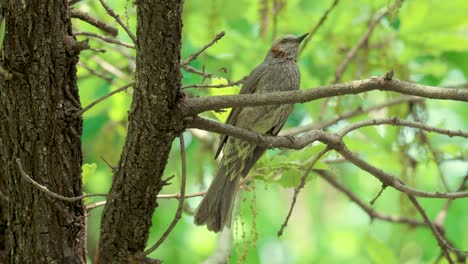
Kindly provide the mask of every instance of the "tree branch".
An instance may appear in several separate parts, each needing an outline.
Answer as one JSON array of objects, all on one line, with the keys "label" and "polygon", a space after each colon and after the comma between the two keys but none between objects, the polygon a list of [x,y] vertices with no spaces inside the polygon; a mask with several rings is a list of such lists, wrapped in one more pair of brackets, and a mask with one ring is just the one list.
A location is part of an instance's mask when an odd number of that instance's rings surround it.
[{"label": "tree branch", "polygon": [[[161,194],[157,195],[157,199],[175,199],[179,200],[181,196],[181,193],[177,193],[173,194]],[[105,205],[106,203],[106,201],[102,201],[98,202],[86,205],[86,208],[88,211]],[[197,192],[185,195],[185,199],[196,197],[204,196],[206,193],[206,191],[200,191],[202,192]]]},{"label": "tree branch", "polygon": [[367,79],[352,81],[340,84],[337,84],[311,89],[283,92],[232,95],[192,98],[186,99],[181,111],[184,116],[193,116],[199,113],[209,110],[217,110],[237,106],[245,107],[246,106],[253,106],[283,104],[304,103],[318,99],[340,95],[351,94],[356,94],[375,90],[390,91],[429,98],[451,100],[468,102],[468,90],[442,88],[417,84],[398,80],[397,79],[385,80],[384,77],[375,77]]},{"label": "tree branch", "polygon": [[348,52],[345,58],[341,64],[338,67],[335,73],[335,78],[334,83],[336,83],[340,81],[345,70],[351,61],[357,54],[358,50],[362,48],[368,41],[371,35],[375,28],[380,22],[391,10],[397,6],[402,5],[400,4],[404,1],[396,1],[395,6],[390,8],[385,8],[378,17],[374,20],[372,22],[369,26],[367,30],[361,37],[357,44]]},{"label": "tree branch", "polygon": [[378,212],[354,194],[348,189],[336,180],[334,178],[328,171],[320,170],[321,171],[316,171],[323,179],[339,191],[341,192],[354,202],[363,210],[368,214],[372,221],[374,219],[379,219],[384,221],[396,223],[406,224],[413,227],[418,226],[425,226],[427,225],[423,222],[414,219],[389,215],[385,215]]},{"label": "tree branch", "polygon": [[105,80],[106,81],[110,83],[112,83],[113,79],[112,78],[107,76],[103,73],[99,72],[98,71],[91,68],[82,62],[79,61],[77,65],[83,68],[88,71],[91,75],[94,75]]},{"label": "tree branch", "polygon": [[181,219],[183,207],[184,207],[185,194],[186,184],[186,158],[184,138],[183,133],[179,135],[181,154],[181,160],[182,172],[181,187],[178,207],[175,215],[173,220],[169,226],[158,241],[151,247],[143,252],[142,256],[146,256],[154,251],[163,243],[174,228],[179,220]]},{"label": "tree branch", "polygon": [[225,124],[204,119],[197,117],[186,119],[186,126],[192,128],[196,128],[223,134],[244,140],[255,144],[259,146],[263,146],[271,148],[282,147],[292,149],[301,149],[313,142],[319,141],[327,145],[338,152],[345,158],[360,168],[369,173],[381,181],[384,185],[391,186],[396,189],[407,194],[421,197],[434,198],[449,198],[454,199],[468,197],[468,192],[449,192],[445,193],[437,192],[426,192],[411,188],[404,184],[400,179],[385,172],[361,159],[347,148],[342,139],[340,133],[334,134],[330,134],[320,130],[313,130],[296,137],[288,136],[266,136],[244,129]]},{"label": "tree branch", "polygon": [[237,81],[232,82],[234,81],[226,80],[229,82],[226,84],[208,85],[200,84],[194,84],[183,86],[182,89],[195,88],[223,88],[230,87],[243,84],[245,80],[246,80],[248,76],[245,77]]},{"label": "tree branch", "polygon": [[346,127],[339,132],[339,135],[343,137],[350,132],[357,129],[368,126],[389,125],[398,126],[402,126],[416,128],[427,131],[446,135],[450,137],[456,136],[461,137],[468,138],[468,132],[460,130],[454,131],[456,130],[451,130],[443,129],[435,127],[428,126],[417,122],[408,121],[395,118],[385,118],[383,119],[376,119],[361,121]]},{"label": "tree branch", "polygon": [[84,114],[87,111],[93,107],[97,104],[101,102],[115,94],[125,90],[132,86],[133,86],[134,83],[132,82],[117,89],[99,98],[88,105],[76,113],[77,116]]},{"label": "tree branch", "polygon": [[[104,0],[99,0],[101,4],[110,16],[112,16],[119,25],[125,30],[128,35],[132,40],[135,45],[137,43],[137,39],[136,37],[131,31],[128,27],[120,18],[118,14],[114,12],[114,10],[110,8]],[[117,34],[113,35],[116,36]]]},{"label": "tree branch", "polygon": [[114,44],[122,46],[128,48],[135,49],[135,46],[131,44],[120,41],[116,39],[103,36],[95,33],[89,32],[74,32],[74,35],[77,36],[87,36],[92,37],[105,41],[105,42]]},{"label": "tree branch", "polygon": [[72,197],[66,197],[51,191],[45,186],[40,184],[32,179],[25,171],[22,165],[21,160],[22,159],[17,158],[16,161],[17,164],[21,175],[29,182],[39,190],[56,199],[67,202],[74,202],[79,201],[85,198],[92,197],[100,196],[103,197],[107,197],[110,195],[108,194],[90,194]]},{"label": "tree branch", "polygon": [[72,9],[70,12],[72,18],[80,19],[81,20],[88,23],[105,32],[113,36],[117,36],[118,32],[117,28],[111,26],[90,16],[86,13],[78,10]]},{"label": "tree branch", "polygon": [[305,186],[306,180],[307,177],[312,170],[317,161],[331,149],[327,147],[319,153],[312,161],[310,165],[305,172],[301,178],[300,184],[295,188],[293,198],[291,202],[290,208],[288,213],[286,217],[277,234],[278,237],[282,236],[284,229],[287,225],[293,210],[296,203],[297,197],[301,189]]},{"label": "tree branch", "polygon": [[187,65],[198,57],[200,54],[213,45],[219,40],[223,37],[225,36],[225,32],[223,31],[221,32],[215,36],[216,37],[204,46],[198,51],[190,55],[185,61],[181,63],[181,67],[183,67]]},{"label": "tree branch", "polygon": [[445,257],[450,264],[454,263],[450,255],[450,252],[447,246],[447,242],[445,240],[439,232],[439,231],[431,221],[415,197],[411,195],[407,194],[407,195],[411,202],[423,218],[425,223],[429,227],[437,241],[439,246],[441,249]]},{"label": "tree branch", "polygon": [[301,54],[309,42],[313,37],[320,27],[323,25],[329,14],[337,5],[339,2],[339,0],[334,0],[332,4],[330,6],[324,13],[315,26],[311,29],[309,34],[306,39],[304,39],[302,47],[300,51],[300,55]]},{"label": "tree branch", "polygon": [[421,101],[425,99],[421,97],[411,96],[403,96],[396,99],[385,103],[366,108],[358,107],[357,109],[344,113],[332,120],[305,125],[300,127],[296,127],[285,130],[279,135],[297,135],[304,132],[314,129],[325,129],[343,120],[363,114],[375,111],[403,103]]},{"label": "tree branch", "polygon": [[338,152],[345,158],[352,163],[363,170],[374,176],[378,179],[385,185],[390,186],[406,194],[420,197],[433,198],[445,198],[454,199],[468,197],[468,192],[426,192],[415,189],[410,187],[405,184],[398,178],[389,174],[359,158],[356,154],[352,153],[343,143],[343,148],[339,149],[334,149]]}]

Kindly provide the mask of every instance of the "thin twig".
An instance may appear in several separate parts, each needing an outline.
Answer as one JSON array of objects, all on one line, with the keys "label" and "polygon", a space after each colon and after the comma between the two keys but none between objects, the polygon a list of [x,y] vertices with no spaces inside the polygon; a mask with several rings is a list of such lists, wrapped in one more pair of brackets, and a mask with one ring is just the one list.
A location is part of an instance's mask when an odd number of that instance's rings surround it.
[{"label": "thin twig", "polygon": [[101,157],[101,158],[112,171],[114,174],[116,171],[117,167],[112,165],[102,156]]},{"label": "thin twig", "polygon": [[384,118],[382,119],[375,119],[367,120],[363,121],[350,125],[343,129],[338,133],[340,136],[344,136],[350,132],[357,129],[368,126],[389,125],[398,126],[402,126],[416,128],[426,131],[435,133],[442,134],[452,137],[456,136],[461,137],[468,138],[468,131],[456,130],[451,130],[443,129],[422,124],[422,123],[404,120],[397,118]]},{"label": "thin twig", "polygon": [[39,190],[43,192],[52,197],[62,201],[71,202],[75,202],[90,197],[94,197],[98,196],[103,197],[107,197],[110,195],[108,194],[90,194],[72,197],[66,197],[51,191],[45,186],[40,184],[32,179],[25,171],[22,165],[20,157],[15,160],[17,164],[21,175],[29,182]]},{"label": "thin twig", "polygon": [[179,203],[174,219],[158,241],[154,245],[148,249],[144,251],[142,255],[145,256],[151,253],[157,249],[166,239],[182,216],[182,212],[184,204],[185,197],[186,175],[186,161],[185,146],[183,134],[182,132],[179,136],[181,153],[182,172],[181,187],[180,195],[179,199]]},{"label": "thin twig", "polygon": [[235,86],[240,85],[244,83],[248,76],[245,77],[235,82],[231,82],[229,79],[227,84],[209,85],[197,84],[187,85],[182,87],[182,89],[193,88],[223,88]]},{"label": "thin twig", "polygon": [[306,180],[307,177],[313,168],[313,167],[319,159],[331,149],[328,146],[318,154],[312,161],[310,165],[305,172],[301,178],[301,181],[299,185],[295,188],[293,197],[288,214],[287,215],[284,222],[281,226],[277,234],[278,237],[282,236],[284,229],[287,225],[295,205],[297,198],[298,195],[301,189],[305,186]]},{"label": "thin twig", "polygon": [[[368,43],[370,37],[376,27],[380,22],[388,13],[401,5],[403,1],[398,1],[391,7],[385,8],[377,18],[371,22],[367,30],[361,37],[357,44],[347,53],[342,63],[340,64],[335,72],[335,76],[333,84],[340,82],[343,75],[346,69],[350,63],[356,56],[358,51]],[[323,101],[320,111],[319,116],[319,122],[321,118],[326,115],[324,113],[327,108],[329,100],[329,97]]]},{"label": "thin twig", "polygon": [[375,202],[381,195],[387,186],[383,184],[381,187],[381,188],[375,197],[370,201],[370,205],[373,206]]},{"label": "thin twig", "polygon": [[105,49],[95,48],[89,47],[82,50],[88,50],[101,53],[105,53],[108,51]]},{"label": "thin twig", "polygon": [[425,99],[421,97],[411,96],[403,96],[396,99],[385,103],[366,108],[359,107],[356,109],[342,114],[335,118],[331,120],[322,122],[318,122],[311,124],[293,128],[285,130],[281,135],[297,135],[301,133],[306,132],[313,129],[325,129],[343,120],[363,114],[371,112],[376,111],[389,107],[403,103],[421,101]]},{"label": "thin twig", "polygon": [[92,37],[105,41],[105,42],[114,44],[122,46],[128,48],[135,49],[135,46],[131,44],[123,42],[119,40],[100,35],[92,32],[75,32],[74,35],[77,36],[87,36]]},{"label": "thin twig", "polygon": [[[452,199],[448,199],[445,204],[444,206],[435,218],[434,223],[439,226],[443,226],[444,223],[448,212],[448,210],[451,205],[453,200]],[[466,186],[465,186],[468,181],[468,174],[466,175],[465,175],[457,189],[458,192],[462,191],[466,189]]]},{"label": "thin twig", "polygon": [[[179,200],[181,196],[180,192],[175,194],[161,194],[157,195],[157,199],[175,199]],[[86,205],[86,209],[89,210],[99,207],[104,206],[106,203],[106,201],[100,201],[102,202],[98,202]],[[197,192],[185,195],[185,199],[196,197],[200,197],[205,195],[206,193],[206,191],[200,191],[202,192]]]},{"label": "thin twig", "polygon": [[357,53],[368,41],[368,40],[375,28],[385,16],[389,13],[392,8],[387,8],[383,11],[382,11],[380,15],[374,20],[372,22],[369,26],[367,30],[361,37],[357,44],[346,54],[345,58],[341,64],[338,67],[335,73],[335,78],[333,83],[338,83],[341,79],[343,74],[347,67],[357,54]]},{"label": "thin twig", "polygon": [[77,116],[84,114],[87,111],[93,107],[97,104],[101,102],[115,94],[125,90],[132,86],[133,86],[134,83],[132,82],[117,89],[103,96],[91,103],[81,110],[77,112],[76,113]]},{"label": "thin twig", "polygon": [[181,67],[183,67],[191,62],[197,58],[200,54],[213,45],[219,40],[226,35],[224,31],[216,35],[215,38],[208,43],[199,50],[196,52],[190,55],[185,61],[181,63]]},{"label": "thin twig", "polygon": [[99,202],[93,203],[86,205],[85,204],[85,208],[88,212],[89,211],[96,208],[103,206],[108,202],[106,201],[101,201]]},{"label": "thin twig", "polygon": [[95,55],[90,58],[90,59],[94,61],[101,67],[108,72],[122,79],[127,80],[131,79],[132,78],[128,76],[128,74],[119,69],[117,66],[110,63],[98,56]]},{"label": "thin twig", "polygon": [[445,257],[450,264],[454,263],[450,255],[449,248],[448,250],[447,243],[439,232],[439,231],[431,221],[415,197],[411,195],[407,194],[407,196],[413,205],[417,210],[422,217],[427,226],[429,227],[437,241],[439,246],[441,249]]},{"label": "thin twig", "polygon": [[99,0],[101,4],[110,16],[112,16],[119,25],[126,31],[128,35],[132,40],[135,45],[137,43],[137,39],[136,37],[131,31],[128,27],[120,18],[118,14],[114,12],[114,10],[110,8],[104,0]]},{"label": "thin twig", "polygon": [[426,226],[425,223],[414,219],[403,217],[382,214],[373,209],[373,208],[363,201],[352,192],[336,180],[334,178],[332,175],[329,175],[329,171],[320,170],[315,171],[327,182],[339,191],[341,192],[354,202],[363,210],[368,214],[371,219],[378,219],[389,222],[397,223],[406,224],[412,227],[421,226]]},{"label": "thin twig", "polygon": [[449,192],[445,193],[439,192],[427,192],[415,189],[408,186],[398,178],[392,175],[387,173],[359,158],[358,155],[350,151],[345,144],[339,134],[332,134],[319,130],[313,130],[296,137],[288,136],[268,136],[234,126],[197,117],[186,119],[186,127],[195,128],[227,135],[253,143],[258,146],[263,146],[271,148],[279,147],[293,149],[301,149],[315,141],[319,141],[327,145],[335,150],[348,160],[361,169],[368,172],[379,180],[384,184],[392,187],[404,193],[420,197],[435,198],[450,198],[454,199],[468,197],[468,192]]},{"label": "thin twig", "polygon": [[226,70],[224,67],[212,73],[207,73],[204,68],[204,66],[202,70],[199,70],[189,65],[185,65],[181,67],[188,72],[189,72],[202,76],[202,83],[203,83],[205,79],[214,78],[216,73],[222,71],[222,72],[226,72]]},{"label": "thin twig", "polygon": [[394,188],[408,195],[411,195],[419,197],[434,198],[452,199],[463,198],[468,197],[468,192],[427,192],[412,188],[407,185],[402,181],[398,178],[381,170],[381,169],[374,166],[361,159],[354,153],[350,151],[343,143],[340,147],[334,149],[341,154],[345,158],[356,166],[372,175],[378,179],[381,183]]},{"label": "thin twig", "polygon": [[437,166],[438,173],[445,191],[449,191],[449,186],[446,178],[442,170],[441,165],[441,161],[439,153],[435,150],[432,144],[426,134],[422,133],[418,133],[422,143],[426,145],[433,158],[433,159]]},{"label": "thin twig", "polygon": [[300,54],[301,54],[309,42],[316,33],[321,26],[323,25],[329,14],[337,5],[339,2],[339,0],[334,0],[332,4],[330,6],[324,13],[315,26],[311,29],[309,34],[303,42],[302,49],[301,47]]},{"label": "thin twig", "polygon": [[118,32],[117,28],[111,26],[88,15],[88,14],[78,10],[72,9],[70,13],[72,18],[76,18],[88,23],[115,37],[116,35],[117,37]]},{"label": "thin twig", "polygon": [[81,67],[87,70],[87,71],[93,75],[97,76],[97,77],[101,78],[110,83],[112,83],[113,79],[110,77],[106,76],[106,75],[91,68],[84,64],[83,62],[79,61],[78,64]]}]

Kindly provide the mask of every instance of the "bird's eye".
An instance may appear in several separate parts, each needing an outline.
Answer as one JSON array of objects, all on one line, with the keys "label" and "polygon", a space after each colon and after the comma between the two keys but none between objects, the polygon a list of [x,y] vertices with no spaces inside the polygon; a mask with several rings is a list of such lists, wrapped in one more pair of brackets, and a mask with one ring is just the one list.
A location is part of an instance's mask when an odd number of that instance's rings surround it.
[{"label": "bird's eye", "polygon": [[283,39],[279,42],[282,44],[286,43],[286,39]]}]

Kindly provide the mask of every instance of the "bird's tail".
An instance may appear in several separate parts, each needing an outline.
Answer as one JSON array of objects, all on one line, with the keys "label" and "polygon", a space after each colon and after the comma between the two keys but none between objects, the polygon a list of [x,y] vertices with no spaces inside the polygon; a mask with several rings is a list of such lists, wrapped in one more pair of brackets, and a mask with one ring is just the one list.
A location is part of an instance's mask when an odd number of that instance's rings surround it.
[{"label": "bird's tail", "polygon": [[208,190],[198,208],[195,215],[195,224],[200,225],[207,225],[207,228],[212,231],[217,232],[221,231],[224,226],[230,227],[232,219],[232,213],[238,185],[241,177],[241,166],[232,166],[233,165],[240,165],[238,164],[230,164],[231,166],[226,166],[226,155],[221,162],[216,176],[213,180]]}]

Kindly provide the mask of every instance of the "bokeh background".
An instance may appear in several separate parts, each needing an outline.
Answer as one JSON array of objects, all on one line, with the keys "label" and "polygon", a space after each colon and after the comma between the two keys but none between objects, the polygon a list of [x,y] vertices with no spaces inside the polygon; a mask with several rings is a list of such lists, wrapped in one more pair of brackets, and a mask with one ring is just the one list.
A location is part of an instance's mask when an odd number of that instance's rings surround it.
[{"label": "bokeh background", "polygon": [[[342,194],[316,175],[311,174],[299,198],[283,237],[278,238],[277,233],[288,211],[293,192],[311,159],[323,146],[315,144],[302,151],[271,150],[260,161],[250,175],[257,180],[242,195],[239,212],[234,229],[234,246],[230,263],[435,263],[441,253],[435,239],[427,228],[417,228],[370,219],[368,215]],[[344,72],[341,82],[383,74],[393,68],[396,78],[436,86],[467,88],[468,70],[468,0],[408,0],[384,17]],[[324,0],[186,0],[184,4],[182,58],[186,58],[224,30],[226,35],[189,65],[218,77],[204,80],[198,75],[183,71],[182,85],[201,84],[220,84],[241,79],[262,61],[274,39],[286,33],[299,34],[310,32],[333,1]],[[428,191],[445,191],[444,180],[449,190],[455,190],[468,172],[468,143],[466,139],[429,133],[426,139],[415,129],[385,126],[364,128],[347,136],[346,142],[351,150],[370,163],[400,178],[416,188]],[[302,52],[298,61],[301,72],[301,88],[307,89],[330,84],[334,81],[337,68],[381,11],[397,3],[390,0],[341,0]],[[103,193],[109,190],[113,173],[103,160],[116,165],[124,143],[132,89],[113,96],[85,113],[83,140],[84,161],[83,174],[86,193]],[[90,38],[90,46],[107,52],[82,51],[78,70],[81,101],[84,106],[115,89],[132,81],[135,64],[135,51]],[[395,116],[443,128],[468,130],[468,107],[465,103],[439,100],[427,100],[421,103],[405,103],[344,120],[326,129],[333,132],[351,123],[368,119]],[[192,213],[201,198],[190,198],[187,202],[183,217],[166,241],[152,256],[163,259],[165,263],[200,263],[212,253],[217,243],[217,235],[193,224]],[[343,113],[384,103],[401,96],[393,93],[376,91],[363,94],[333,98],[322,111],[323,100],[297,105],[284,130],[324,120],[331,120]],[[187,194],[205,190],[216,170],[217,163],[213,158],[218,136],[202,131],[187,131],[184,136],[186,140],[188,179]],[[333,171],[339,181],[366,202],[371,201],[382,185],[370,175],[343,161],[332,151],[317,166]],[[458,199],[450,207],[444,225],[448,239],[458,248],[468,249],[468,199]],[[411,205],[398,191],[387,188],[373,206],[381,213],[420,218]],[[149,244],[157,241],[174,216],[178,200],[161,200],[154,214]],[[163,193],[179,193],[181,169],[180,146],[176,140],[164,176],[176,175],[171,185],[164,188]],[[90,263],[97,248],[102,207],[91,211],[88,221],[88,248]],[[108,3],[136,33],[136,13],[132,1],[113,0]],[[113,25],[118,26],[97,1],[83,0],[73,6]],[[205,96],[238,93],[240,86],[220,89],[185,89],[186,96]],[[432,220],[446,203],[441,199],[419,199]],[[80,20],[73,20],[75,31],[103,33]],[[202,116],[223,121],[227,114],[209,112]],[[117,39],[130,44],[129,38],[121,28]],[[101,200],[97,198],[85,201],[91,204]]]}]

